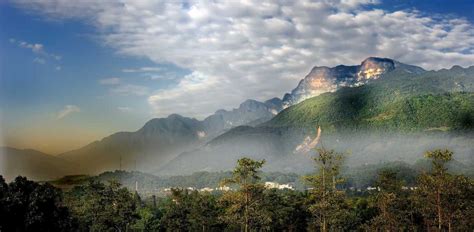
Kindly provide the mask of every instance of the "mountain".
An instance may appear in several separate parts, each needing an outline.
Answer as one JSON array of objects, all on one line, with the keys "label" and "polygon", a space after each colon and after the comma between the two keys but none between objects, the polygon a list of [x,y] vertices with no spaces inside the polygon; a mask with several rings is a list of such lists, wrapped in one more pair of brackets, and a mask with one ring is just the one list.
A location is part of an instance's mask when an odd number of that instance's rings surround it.
[{"label": "mountain", "polygon": [[347,165],[361,165],[389,161],[400,161],[413,162],[421,157],[426,150],[437,148],[448,148],[454,151],[458,160],[468,164],[474,164],[473,157],[474,149],[471,145],[474,141],[474,67],[464,68],[456,66],[450,69],[419,72],[412,66],[404,66],[390,71],[364,85],[349,87],[341,87],[336,91],[322,94],[285,109],[269,121],[254,127],[248,126],[236,127],[217,137],[199,149],[181,154],[162,168],[158,174],[176,174],[176,172],[215,171],[230,169],[238,157],[247,156],[267,160],[266,171],[304,172],[311,169],[311,162],[306,155],[294,153],[295,147],[309,134],[314,134],[316,126],[321,126],[323,131],[321,146],[348,153]]},{"label": "mountain", "polygon": [[165,118],[159,118],[150,120],[140,129],[134,132],[119,132],[109,136],[99,141],[96,141],[82,148],[61,154],[60,157],[64,159],[78,164],[82,173],[98,173],[109,170],[124,169],[132,170],[137,169],[149,171],[157,170],[181,153],[194,149],[204,144],[211,139],[236,126],[245,125],[249,124],[254,125],[270,120],[274,115],[282,109],[281,100],[277,99],[272,99],[265,102],[261,102],[253,100],[248,100],[242,103],[239,108],[228,111],[224,110],[219,110],[214,114],[201,121],[173,114]]},{"label": "mountain", "polygon": [[387,74],[381,79],[363,86],[351,88],[344,87],[335,93],[322,94],[318,97],[312,98],[292,107],[286,109],[264,125],[275,127],[287,126],[294,127],[304,127],[316,124],[331,130],[366,129],[374,129],[378,128],[393,131],[412,131],[427,130],[439,128],[458,130],[473,128],[474,106],[474,67],[464,69],[455,67],[450,70],[432,71],[419,74],[409,73],[403,70],[397,70]]},{"label": "mountain", "polygon": [[[277,171],[302,171],[308,164],[306,158],[292,156],[294,148],[307,134],[313,131],[315,125],[321,125],[325,133],[330,132],[325,143],[341,149],[350,149],[349,145],[357,148],[359,153],[375,145],[373,141],[379,139],[379,135],[368,135],[364,141],[359,141],[361,135],[351,133],[360,129],[371,131],[376,130],[382,133],[388,131],[400,132],[469,131],[472,126],[473,78],[473,67],[466,69],[457,66],[437,71],[426,71],[421,68],[405,64],[386,58],[369,57],[357,66],[316,67],[301,81],[295,89],[281,99],[275,98],[262,102],[250,99],[243,102],[238,108],[230,110],[219,110],[202,121],[174,114],[164,118],[152,119],[136,132],[118,132],[79,149],[61,154],[60,158],[76,164],[77,173],[94,174],[109,170],[124,169],[145,171],[164,174],[231,168],[237,158],[244,154],[256,158],[266,158],[268,162],[267,168]],[[463,146],[467,137],[454,138],[432,138],[436,142],[451,141],[456,147]],[[402,145],[412,140],[384,137],[385,140],[397,141]],[[375,147],[367,157],[359,159],[359,163],[374,158]],[[344,136],[340,134],[346,131],[352,132]],[[425,149],[431,142],[419,147]],[[346,141],[345,146],[337,141]],[[472,150],[460,149],[464,153]],[[382,140],[379,144],[387,144]],[[392,146],[400,146],[396,142]]]},{"label": "mountain", "polygon": [[218,135],[222,132],[237,126],[250,124],[255,125],[269,120],[279,112],[282,110],[282,101],[278,98],[274,98],[263,102],[261,102],[254,100],[249,99],[241,103],[239,107],[230,111],[223,110],[219,110],[212,115],[203,120],[203,124],[207,133],[211,135],[210,137],[214,137]]},{"label": "mountain", "polygon": [[328,92],[333,92],[342,87],[354,87],[363,85],[382,76],[395,70],[395,69],[417,74],[424,72],[424,69],[416,66],[407,65],[387,58],[370,57],[362,61],[361,65],[351,66],[340,65],[335,67],[318,66],[314,67],[308,75],[299,82],[298,86],[289,93],[285,94],[282,101],[285,108],[298,103],[306,99]]},{"label": "mountain", "polygon": [[14,179],[17,175],[25,176],[34,180],[51,180],[75,172],[75,166],[69,162],[54,156],[30,149],[18,149],[7,147],[0,147],[0,174],[8,181]]},{"label": "mountain", "polygon": [[153,119],[149,121],[141,128],[134,132],[118,132],[79,149],[61,154],[60,157],[67,160],[78,164],[82,173],[99,173],[106,170],[127,169],[132,170],[138,168],[148,170],[158,168],[178,154],[201,143],[203,139],[204,128],[200,121],[174,114],[164,118]]}]

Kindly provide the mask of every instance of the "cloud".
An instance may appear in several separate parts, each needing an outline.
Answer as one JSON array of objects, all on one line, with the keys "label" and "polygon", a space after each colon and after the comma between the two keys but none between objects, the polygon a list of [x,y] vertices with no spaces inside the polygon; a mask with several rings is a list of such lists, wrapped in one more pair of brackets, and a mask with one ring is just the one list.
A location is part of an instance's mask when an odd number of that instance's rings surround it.
[{"label": "cloud", "polygon": [[139,67],[141,68],[136,68],[122,69],[122,72],[129,73],[146,72],[158,72],[163,71],[163,68],[159,67]]},{"label": "cloud", "polygon": [[112,77],[114,78],[108,78],[99,80],[99,83],[102,85],[116,85],[120,84],[120,78]]},{"label": "cloud", "polygon": [[57,120],[62,119],[69,115],[73,113],[76,113],[81,111],[79,107],[74,105],[66,105],[62,110],[57,113],[57,117],[55,118],[59,119]]},{"label": "cloud", "polygon": [[[173,113],[180,113],[190,116],[203,117],[220,108],[231,108],[248,98],[262,100],[281,95],[295,87],[299,79],[303,78],[314,65],[356,64],[369,56],[391,57],[402,62],[418,65],[428,69],[437,69],[454,65],[469,66],[474,59],[474,26],[466,19],[440,16],[432,17],[419,11],[410,10],[390,11],[378,9],[374,0],[304,1],[191,1],[186,5],[179,1],[104,1],[92,5],[86,1],[17,1],[18,5],[48,18],[83,20],[95,26],[104,44],[113,48],[120,54],[147,58],[157,64],[170,63],[193,72],[180,80],[173,86],[155,91],[135,91],[144,94],[150,94],[148,101],[158,117]],[[117,92],[130,92],[124,89],[141,89],[123,85]],[[128,71],[138,71],[141,69],[129,69]]]},{"label": "cloud", "polygon": [[[14,38],[9,38],[9,42],[16,45],[21,48],[27,49],[29,50],[37,56],[41,56],[39,57],[35,57],[33,61],[35,63],[41,64],[45,64],[48,62],[45,60],[51,60],[55,62],[61,61],[62,57],[62,56],[52,53],[47,52],[45,49],[43,44],[39,43],[30,43],[22,40],[18,40]],[[59,66],[55,66],[55,68],[58,72],[61,68],[58,69]]]}]

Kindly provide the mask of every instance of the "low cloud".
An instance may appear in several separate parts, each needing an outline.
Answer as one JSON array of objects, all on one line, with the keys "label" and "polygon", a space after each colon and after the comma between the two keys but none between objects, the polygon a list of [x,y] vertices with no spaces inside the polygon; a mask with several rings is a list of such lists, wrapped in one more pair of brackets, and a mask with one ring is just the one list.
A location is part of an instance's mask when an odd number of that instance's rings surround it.
[{"label": "low cloud", "polygon": [[59,119],[57,120],[62,119],[74,113],[77,113],[81,111],[79,107],[75,105],[66,105],[62,110],[57,113],[57,117],[55,118]]}]

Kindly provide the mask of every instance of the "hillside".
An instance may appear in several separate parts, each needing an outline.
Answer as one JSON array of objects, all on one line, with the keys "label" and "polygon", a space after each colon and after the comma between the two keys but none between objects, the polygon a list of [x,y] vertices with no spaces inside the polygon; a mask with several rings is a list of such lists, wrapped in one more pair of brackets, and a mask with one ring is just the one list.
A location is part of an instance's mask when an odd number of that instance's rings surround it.
[{"label": "hillside", "polygon": [[80,174],[97,174],[104,171],[120,169],[150,171],[155,171],[180,154],[199,147],[215,137],[236,126],[268,121],[281,109],[281,100],[276,98],[263,102],[252,100],[246,100],[237,108],[229,111],[225,110],[219,110],[202,121],[175,114],[170,115],[165,118],[156,118],[149,121],[141,128],[134,132],[118,132],[79,149],[63,153],[60,157],[79,165]]},{"label": "hillside", "polygon": [[311,168],[307,157],[301,154],[294,154],[295,147],[309,134],[313,133],[316,126],[321,126],[323,130],[322,145],[348,154],[348,165],[352,166],[389,161],[415,162],[415,158],[427,150],[446,146],[454,151],[461,162],[472,164],[474,149],[470,145],[474,140],[474,67],[464,68],[456,66],[448,70],[431,71],[416,74],[403,69],[395,70],[363,86],[347,88],[342,88],[335,92],[322,94],[285,109],[271,120],[255,127],[237,127],[215,138],[203,148],[181,154],[165,166],[159,173],[191,172],[204,170],[209,171],[227,170],[239,157],[248,156],[255,158],[263,158],[267,160],[266,171],[303,172]]},{"label": "hillside", "polygon": [[454,67],[450,70],[443,70],[435,72],[426,72],[420,75],[404,72],[393,72],[388,74],[382,79],[376,80],[369,84],[354,88],[343,88],[334,93],[328,93],[306,100],[301,103],[284,110],[270,121],[261,125],[271,127],[305,127],[319,125],[327,131],[337,131],[361,129],[382,129],[392,131],[400,131],[447,130],[472,130],[474,126],[474,67],[463,69],[459,67]]},{"label": "hillside", "polygon": [[49,180],[73,173],[77,170],[74,164],[63,159],[34,150],[30,149],[18,149],[7,147],[0,147],[0,174],[7,180],[11,180],[20,175],[22,176],[26,176],[31,179],[36,180]]}]

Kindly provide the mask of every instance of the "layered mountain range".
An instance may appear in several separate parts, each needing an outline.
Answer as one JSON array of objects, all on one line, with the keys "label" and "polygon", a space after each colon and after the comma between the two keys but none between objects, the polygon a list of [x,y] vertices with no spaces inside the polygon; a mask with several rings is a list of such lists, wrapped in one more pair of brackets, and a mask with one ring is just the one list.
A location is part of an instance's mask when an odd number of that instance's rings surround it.
[{"label": "layered mountain range", "polygon": [[[294,148],[307,134],[311,134],[316,126],[322,126],[325,144],[342,151],[352,148],[356,163],[379,162],[375,157],[408,158],[394,155],[393,149],[399,148],[405,155],[419,152],[423,149],[427,149],[436,143],[455,147],[460,154],[470,163],[468,154],[474,151],[468,144],[473,142],[472,132],[474,117],[473,95],[474,89],[474,66],[466,69],[456,66],[449,70],[427,71],[419,67],[409,65],[385,58],[370,57],[356,66],[316,67],[300,81],[295,89],[281,98],[275,98],[262,102],[254,100],[245,100],[238,108],[231,110],[219,110],[202,121],[174,114],[167,117],[149,120],[141,129],[134,132],[119,132],[81,148],[59,155],[58,158],[77,165],[73,172],[95,174],[108,170],[123,169],[133,169],[165,175],[189,173],[202,170],[215,171],[231,168],[237,158],[244,155],[268,160],[267,168],[271,170],[304,171],[308,164],[307,157],[293,154]],[[420,141],[416,149],[401,146],[421,138],[419,133],[431,132],[429,140]],[[387,133],[412,133],[408,136],[386,136],[382,141],[380,134]],[[391,151],[383,154],[382,145],[387,145]],[[442,134],[432,134],[440,131],[449,131]],[[450,137],[455,131],[457,136]],[[359,155],[366,154],[365,158]]]}]

